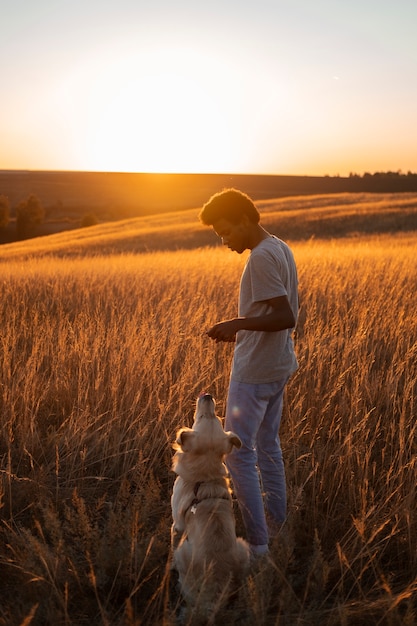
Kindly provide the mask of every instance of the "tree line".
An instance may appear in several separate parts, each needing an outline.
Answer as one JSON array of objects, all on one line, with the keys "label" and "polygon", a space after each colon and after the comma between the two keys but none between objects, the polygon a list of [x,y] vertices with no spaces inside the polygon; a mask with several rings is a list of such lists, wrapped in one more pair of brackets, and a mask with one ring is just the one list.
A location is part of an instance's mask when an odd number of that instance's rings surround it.
[{"label": "tree line", "polygon": [[[19,203],[15,208],[16,239],[25,239],[36,235],[38,227],[44,222],[46,215],[46,210],[38,197],[34,194],[30,194],[27,198]],[[8,197],[4,195],[0,195],[0,231],[6,229],[9,225],[11,218],[11,209]],[[91,226],[98,223],[96,216],[92,214],[87,214],[81,221],[80,227]]]},{"label": "tree line", "polygon": [[417,174],[410,171],[404,173],[400,170],[398,171],[378,172],[372,173],[366,172],[362,175],[354,173],[350,173],[347,182],[347,190],[350,191],[385,193],[394,192],[410,192],[417,191]]}]

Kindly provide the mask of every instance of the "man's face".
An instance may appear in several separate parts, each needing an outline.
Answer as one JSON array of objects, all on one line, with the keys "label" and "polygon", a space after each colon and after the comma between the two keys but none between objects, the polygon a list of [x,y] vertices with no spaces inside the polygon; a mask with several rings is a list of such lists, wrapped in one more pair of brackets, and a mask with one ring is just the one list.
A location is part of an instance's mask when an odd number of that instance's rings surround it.
[{"label": "man's face", "polygon": [[237,224],[232,223],[225,219],[222,218],[213,223],[213,229],[218,236],[222,239],[222,243],[230,249],[240,254],[248,248],[247,241],[247,226],[245,218]]}]

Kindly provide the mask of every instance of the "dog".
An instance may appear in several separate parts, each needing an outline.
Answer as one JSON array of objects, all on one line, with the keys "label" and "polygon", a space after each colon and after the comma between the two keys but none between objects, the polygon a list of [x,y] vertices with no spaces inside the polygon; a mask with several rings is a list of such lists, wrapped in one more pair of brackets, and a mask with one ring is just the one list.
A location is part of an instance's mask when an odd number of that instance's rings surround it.
[{"label": "dog", "polygon": [[249,569],[249,546],[245,540],[236,536],[235,520],[233,512],[230,486],[224,461],[225,456],[231,452],[233,447],[240,448],[242,444],[238,436],[231,432],[224,432],[221,420],[215,413],[215,401],[210,394],[204,393],[197,399],[193,427],[179,429],[174,447],[176,451],[173,458],[172,469],[177,475],[174,485],[171,500],[173,524],[171,528],[172,566],[178,573],[180,589],[188,609],[208,620],[235,593]]}]

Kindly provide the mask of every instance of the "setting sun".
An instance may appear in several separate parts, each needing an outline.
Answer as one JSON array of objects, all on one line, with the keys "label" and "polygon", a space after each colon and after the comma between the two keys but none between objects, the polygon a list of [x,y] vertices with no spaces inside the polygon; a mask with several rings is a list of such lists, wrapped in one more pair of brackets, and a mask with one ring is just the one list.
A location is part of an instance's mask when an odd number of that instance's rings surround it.
[{"label": "setting sun", "polygon": [[[116,60],[108,58],[97,66],[82,67],[72,76],[71,88],[85,93],[85,108],[79,107],[79,125],[75,131],[79,148],[77,157],[82,169],[88,169],[93,162],[95,170],[114,171],[196,172],[225,171],[236,169],[236,163],[244,165],[239,137],[240,115],[235,105],[241,89],[221,59],[207,59],[186,49],[159,49],[148,49],[146,57],[125,55]],[[68,82],[60,86],[68,92]]]}]

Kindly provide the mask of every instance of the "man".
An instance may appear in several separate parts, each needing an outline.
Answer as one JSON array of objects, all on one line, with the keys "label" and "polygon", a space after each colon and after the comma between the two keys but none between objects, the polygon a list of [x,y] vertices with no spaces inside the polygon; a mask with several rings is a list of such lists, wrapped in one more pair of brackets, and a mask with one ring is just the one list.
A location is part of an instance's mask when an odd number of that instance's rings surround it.
[{"label": "man", "polygon": [[235,342],[226,411],[225,429],[237,433],[243,444],[240,450],[235,450],[227,457],[227,465],[245,525],[248,541],[254,556],[268,553],[268,540],[279,530],[286,517],[286,480],[279,435],[284,391],[289,378],[298,367],[293,345],[292,334],[296,324],[298,312],[298,280],[294,257],[288,245],[265,230],[260,224],[260,215],[253,202],[246,194],[234,189],[228,189],[211,197],[200,212],[200,220],[206,225],[210,225],[228,248],[240,254],[249,249],[250,253],[241,277],[239,298],[238,317],[216,323],[206,334],[216,342]]}]

